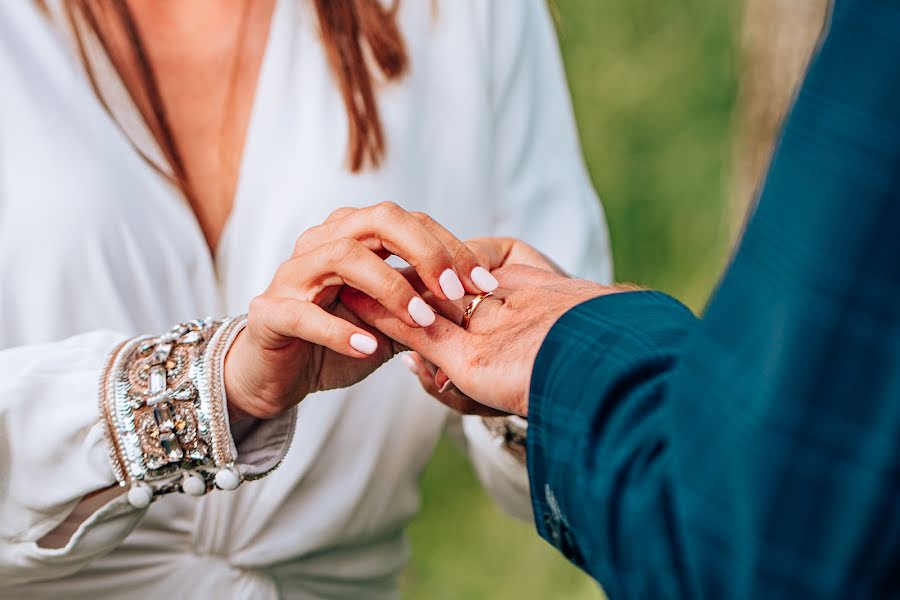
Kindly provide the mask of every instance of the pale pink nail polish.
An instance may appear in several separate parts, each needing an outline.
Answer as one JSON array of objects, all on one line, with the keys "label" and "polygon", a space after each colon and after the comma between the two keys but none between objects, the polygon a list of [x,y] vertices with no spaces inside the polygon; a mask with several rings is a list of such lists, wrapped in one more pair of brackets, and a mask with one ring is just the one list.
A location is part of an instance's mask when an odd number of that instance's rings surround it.
[{"label": "pale pink nail polish", "polygon": [[408,303],[408,311],[410,315],[416,323],[423,327],[427,327],[431,325],[435,322],[435,315],[433,311],[423,299],[417,296]]},{"label": "pale pink nail polish", "polygon": [[362,334],[356,333],[350,336],[350,345],[356,350],[362,353],[369,355],[373,354],[377,348],[377,341],[373,338]]},{"label": "pale pink nail polish", "polygon": [[439,282],[442,290],[449,300],[460,300],[465,294],[465,290],[457,274],[451,269],[447,269],[440,275]]},{"label": "pale pink nail polish", "polygon": [[402,361],[404,364],[412,373],[417,375],[419,370],[418,364],[416,362],[409,354],[404,354],[402,357]]},{"label": "pale pink nail polish", "polygon": [[447,380],[439,390],[439,393],[444,393],[450,389],[453,385],[453,383],[449,380]]},{"label": "pale pink nail polish", "polygon": [[485,293],[494,291],[499,287],[499,283],[491,273],[482,267],[479,266],[474,268],[471,273],[471,278],[475,285]]}]

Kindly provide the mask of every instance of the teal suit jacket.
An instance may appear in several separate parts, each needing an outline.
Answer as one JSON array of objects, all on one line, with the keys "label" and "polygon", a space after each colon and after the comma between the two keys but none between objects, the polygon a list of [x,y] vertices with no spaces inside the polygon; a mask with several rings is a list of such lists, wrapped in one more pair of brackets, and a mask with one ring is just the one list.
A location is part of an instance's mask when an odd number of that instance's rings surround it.
[{"label": "teal suit jacket", "polygon": [[573,309],[556,324],[540,350],[533,373],[529,412],[528,458],[536,520],[540,534],[600,581],[611,598],[701,598],[762,600],[776,598],[900,598],[900,0],[836,0],[828,32],[790,115],[758,204],[731,265],[701,320],[663,293],[639,292],[601,297]]}]

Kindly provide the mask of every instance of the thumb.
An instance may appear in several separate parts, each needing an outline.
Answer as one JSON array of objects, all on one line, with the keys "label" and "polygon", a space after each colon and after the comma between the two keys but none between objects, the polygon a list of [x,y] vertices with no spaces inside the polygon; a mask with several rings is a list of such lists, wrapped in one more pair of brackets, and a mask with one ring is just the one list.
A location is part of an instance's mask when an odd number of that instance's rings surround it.
[{"label": "thumb", "polygon": [[340,293],[341,302],[359,318],[382,333],[406,347],[416,351],[427,360],[449,373],[455,373],[462,366],[463,358],[462,348],[465,348],[468,335],[462,328],[438,314],[434,323],[428,327],[412,327],[405,324],[386,309],[376,300],[353,288],[344,285]]},{"label": "thumb", "polygon": [[491,271],[502,266],[507,262],[507,259],[515,241],[511,238],[493,237],[483,237],[467,240],[465,243],[476,256],[485,268]]},{"label": "thumb", "polygon": [[540,287],[546,285],[550,285],[557,284],[561,281],[566,281],[571,279],[566,276],[539,268],[522,264],[511,264],[495,270],[492,274],[496,277],[502,288],[511,289],[520,289],[528,287]]}]

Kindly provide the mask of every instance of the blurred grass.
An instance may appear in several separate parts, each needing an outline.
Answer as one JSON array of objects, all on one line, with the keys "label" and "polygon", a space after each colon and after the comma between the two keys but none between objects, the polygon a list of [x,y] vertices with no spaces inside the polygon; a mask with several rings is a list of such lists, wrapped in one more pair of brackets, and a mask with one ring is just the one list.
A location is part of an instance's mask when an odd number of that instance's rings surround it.
[{"label": "blurred grass", "polygon": [[[670,292],[699,312],[727,259],[727,216],[733,112],[736,92],[738,20],[742,3],[704,0],[663,3],[656,0],[558,0],[552,1],[586,160],[593,180],[603,200],[611,232],[617,281],[629,281]],[[517,523],[501,514],[478,485],[464,456],[443,441],[423,479],[424,509],[409,531],[414,554],[403,585],[405,599],[574,599],[603,597],[595,585],[563,560],[550,546],[538,539],[531,525]]]}]

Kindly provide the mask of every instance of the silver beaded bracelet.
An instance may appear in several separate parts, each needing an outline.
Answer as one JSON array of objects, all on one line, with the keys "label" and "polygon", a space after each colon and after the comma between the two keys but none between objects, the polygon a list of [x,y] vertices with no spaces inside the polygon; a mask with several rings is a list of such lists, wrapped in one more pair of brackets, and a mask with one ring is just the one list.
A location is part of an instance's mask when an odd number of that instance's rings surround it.
[{"label": "silver beaded bracelet", "polygon": [[233,490],[241,484],[241,476],[235,465],[237,454],[228,423],[223,379],[224,357],[237,335],[247,325],[245,316],[221,320],[190,321],[176,326],[161,337],[145,336],[127,340],[112,352],[100,383],[99,403],[111,460],[119,485],[128,488],[127,501],[136,508],[145,508],[157,496],[176,491],[199,497],[213,488]]},{"label": "silver beaded bracelet", "polygon": [[498,417],[483,417],[482,422],[493,437],[496,444],[504,448],[522,464],[527,464],[527,440],[528,420],[516,415]]}]

